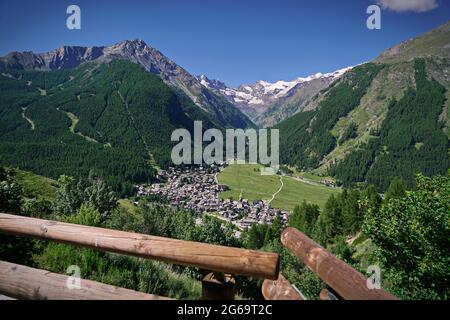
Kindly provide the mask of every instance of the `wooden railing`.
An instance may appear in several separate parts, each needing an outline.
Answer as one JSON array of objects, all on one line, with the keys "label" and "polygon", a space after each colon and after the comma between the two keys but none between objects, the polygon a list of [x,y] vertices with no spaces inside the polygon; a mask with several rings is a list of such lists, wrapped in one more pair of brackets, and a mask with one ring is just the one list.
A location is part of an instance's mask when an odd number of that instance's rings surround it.
[{"label": "wooden railing", "polygon": [[0,261],[0,293],[12,298],[32,300],[107,300],[153,300],[168,299],[168,298],[117,287],[89,280],[80,279],[79,288],[73,289],[69,289],[67,283],[72,280],[67,276],[49,272],[45,270],[36,269],[7,262]]},{"label": "wooden railing", "polygon": [[[284,246],[293,253],[310,269],[316,274],[340,297],[344,299],[355,300],[393,300],[397,298],[386,291],[382,289],[369,289],[366,277],[346,263],[339,259],[299,231],[293,228],[286,228],[281,235],[281,240]],[[324,300],[333,300],[337,298],[335,294],[326,289],[320,293],[320,298]],[[279,280],[275,282],[266,279],[264,286],[268,287],[275,286]],[[287,286],[279,284],[278,287],[282,290]],[[291,295],[293,291],[286,291]]]},{"label": "wooden railing", "polygon": [[[15,235],[54,241],[104,251],[122,254],[174,264],[197,267],[204,270],[211,271],[202,281],[203,286],[202,290],[204,299],[234,299],[234,281],[229,274],[248,276],[265,279],[277,279],[279,271],[279,254],[265,252],[186,241],[94,227],[0,213],[0,232]],[[34,288],[42,288],[42,284],[37,277],[35,282],[29,281],[18,284],[16,293],[10,283],[4,286],[0,285],[0,293],[14,297],[18,295],[25,299],[31,297],[27,295],[21,295],[20,286],[27,285]],[[48,290],[54,290],[55,294],[61,290],[61,286],[56,286],[56,289],[49,286]],[[37,275],[44,271],[34,269],[33,274]],[[0,269],[2,273],[12,268]]]},{"label": "wooden railing", "polygon": [[[20,236],[49,240],[104,251],[128,255],[175,264],[196,267],[210,272],[202,281],[203,299],[233,299],[235,294],[234,287],[235,281],[232,275],[241,275],[265,279],[262,289],[265,298],[271,300],[305,300],[304,296],[289,283],[279,272],[279,254],[193,242],[100,228],[0,213],[0,232]],[[0,294],[25,299],[108,299],[132,299],[165,299],[158,296],[136,292],[83,279],[81,285],[84,290],[70,290],[65,286],[68,277],[41,270],[0,261]],[[364,276],[331,254],[295,229],[289,228],[282,233],[281,239],[284,245],[309,267],[342,297],[346,299],[394,299],[394,297],[383,290],[368,290]]]}]

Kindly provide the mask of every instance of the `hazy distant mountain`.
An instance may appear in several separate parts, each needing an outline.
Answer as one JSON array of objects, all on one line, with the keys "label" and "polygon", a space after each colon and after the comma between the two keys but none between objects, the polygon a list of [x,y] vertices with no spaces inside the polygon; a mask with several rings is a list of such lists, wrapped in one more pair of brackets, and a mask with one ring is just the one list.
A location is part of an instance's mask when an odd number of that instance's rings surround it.
[{"label": "hazy distant mountain", "polygon": [[411,188],[416,173],[421,172],[427,175],[445,174],[450,165],[448,154],[450,144],[450,22],[420,37],[402,43],[384,52],[373,62],[355,67],[307,102],[302,111],[275,126],[280,129],[282,162],[304,169],[312,170],[319,174],[332,174],[346,185],[367,182],[374,185],[380,190],[386,190],[390,181],[397,176],[403,177]]},{"label": "hazy distant mountain", "polygon": [[203,75],[197,77],[204,86],[223,96],[235,105],[256,123],[262,126],[269,126],[279,122],[301,110],[305,103],[321,90],[325,88],[352,68],[350,67],[326,74],[318,73],[304,78],[300,77],[292,81],[279,81],[272,83],[262,80],[255,83],[242,85],[236,88],[232,88],[228,87],[223,83],[217,80],[211,80],[207,76]]},{"label": "hazy distant mountain", "polygon": [[20,52],[13,52],[0,59],[0,64],[8,68],[30,70],[46,70],[69,69],[74,68],[85,62],[106,62],[116,59],[126,59],[142,66],[148,71],[161,77],[165,83],[180,89],[200,107],[215,116],[222,126],[244,128],[252,125],[251,121],[228,101],[217,95],[200,84],[198,80],[181,67],[166,57],[159,51],[147,45],[144,41],[137,39],[130,41],[123,41],[111,46],[91,47],[65,46],[46,53]]}]

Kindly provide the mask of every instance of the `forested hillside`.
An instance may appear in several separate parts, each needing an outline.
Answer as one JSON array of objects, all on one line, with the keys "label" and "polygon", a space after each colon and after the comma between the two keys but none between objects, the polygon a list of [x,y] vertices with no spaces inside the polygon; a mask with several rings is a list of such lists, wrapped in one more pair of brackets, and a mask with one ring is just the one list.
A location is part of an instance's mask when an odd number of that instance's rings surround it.
[{"label": "forested hillside", "polygon": [[326,99],[322,101],[319,107],[316,111],[303,112],[296,115],[276,126],[281,131],[280,135],[281,161],[295,165],[301,168],[309,168],[318,166],[323,157],[334,149],[337,143],[337,139],[330,133],[335,124],[340,118],[345,116],[358,105],[362,97],[374,78],[383,67],[382,65],[366,64],[355,68],[347,73],[347,75],[343,81],[337,83],[330,89]]},{"label": "forested hillside", "polygon": [[39,174],[54,178],[67,173],[78,177],[101,176],[121,194],[129,194],[133,183],[148,181],[154,174],[153,164],[164,167],[169,164],[171,147],[170,136],[173,130],[182,127],[192,130],[193,120],[203,120],[204,127],[220,127],[210,115],[196,106],[183,93],[175,92],[156,76],[149,73],[137,65],[122,59],[103,64],[86,64],[74,70],[34,71],[3,69],[0,76],[0,89],[2,93],[0,99],[0,160],[2,164],[29,170]]},{"label": "forested hillside", "polygon": [[379,191],[385,191],[394,177],[398,176],[404,179],[408,187],[413,187],[415,174],[421,172],[428,176],[445,173],[450,166],[449,154],[450,120],[450,79],[448,75],[450,70],[450,22],[418,38],[409,40],[383,52],[375,62],[361,65],[348,72],[340,79],[311,99],[304,111],[275,126],[280,129],[280,149],[281,161],[303,170],[310,170],[319,175],[332,175],[346,186],[354,186],[361,183],[374,184]]},{"label": "forested hillside", "polygon": [[[434,79],[430,70],[435,60],[418,59],[401,65],[368,64],[360,66],[349,72],[345,78],[329,89],[316,110],[300,113],[276,126],[280,129],[281,161],[305,169],[315,170],[319,173],[327,173],[336,177],[347,187],[359,182],[367,182],[376,186],[379,191],[386,190],[391,180],[397,176],[404,178],[410,188],[413,184],[415,174],[421,172],[429,176],[446,172],[450,165],[448,155],[449,141],[445,131],[445,118],[446,88]],[[383,79],[389,79],[396,84],[383,85]]]},{"label": "forested hillside", "polygon": [[442,124],[438,122],[445,99],[445,88],[433,79],[427,79],[424,60],[420,59],[415,61],[415,76],[416,86],[407,90],[402,98],[398,101],[393,100],[389,102],[387,115],[378,132],[374,132],[372,137],[367,144],[363,145],[355,152],[346,157],[344,161],[332,168],[331,173],[348,185],[354,182],[366,181],[377,186],[382,190],[386,190],[391,180],[397,176],[404,177],[409,187],[413,187],[414,173],[421,172],[429,176],[436,174],[444,174],[450,166],[448,151],[450,144],[448,139],[442,128]]},{"label": "forested hillside", "polygon": [[45,53],[36,53],[28,51],[22,52],[12,52],[0,58],[0,68],[6,68],[18,70],[35,70],[44,71],[68,69],[73,69],[85,63],[101,64],[112,60],[123,59],[134,63],[160,78],[169,86],[181,92],[199,108],[205,111],[216,119],[222,126],[242,128],[252,127],[253,123],[238,109],[224,98],[203,87],[197,79],[180,66],[165,56],[158,50],[148,45],[139,39],[121,41],[111,46],[82,47],[78,46],[64,46]]}]

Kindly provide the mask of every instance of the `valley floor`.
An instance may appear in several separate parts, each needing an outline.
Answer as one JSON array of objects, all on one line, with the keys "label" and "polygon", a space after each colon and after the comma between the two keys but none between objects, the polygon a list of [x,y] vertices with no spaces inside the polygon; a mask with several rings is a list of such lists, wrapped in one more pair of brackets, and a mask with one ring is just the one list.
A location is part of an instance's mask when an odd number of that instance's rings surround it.
[{"label": "valley floor", "polygon": [[339,194],[341,189],[337,188],[327,187],[318,183],[313,183],[297,177],[283,176],[278,175],[270,176],[264,176],[260,174],[259,165],[245,164],[236,164],[226,167],[218,176],[218,180],[220,184],[226,185],[231,189],[221,193],[220,197],[224,199],[229,198],[237,199],[241,196],[249,201],[258,200],[270,201],[271,206],[288,211],[292,211],[295,207],[305,201],[315,204],[323,208],[329,196]]}]

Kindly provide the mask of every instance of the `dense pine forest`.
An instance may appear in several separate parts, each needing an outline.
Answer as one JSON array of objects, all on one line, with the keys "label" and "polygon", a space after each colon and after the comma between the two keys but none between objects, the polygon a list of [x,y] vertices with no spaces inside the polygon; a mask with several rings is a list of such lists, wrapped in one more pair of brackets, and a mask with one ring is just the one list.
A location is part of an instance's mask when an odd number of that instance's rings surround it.
[{"label": "dense pine forest", "polygon": [[309,168],[317,166],[322,158],[331,151],[333,150],[337,143],[336,138],[332,136],[330,132],[333,127],[340,117],[345,116],[358,105],[368,86],[383,66],[372,64],[365,64],[350,71],[349,77],[346,81],[336,84],[331,88],[327,99],[322,101],[317,111],[302,112],[274,127],[280,129],[280,148],[281,162],[287,163],[298,166],[300,168]]},{"label": "dense pine forest", "polygon": [[132,185],[141,182],[148,182],[154,174],[154,165],[165,167],[169,165],[171,148],[170,135],[175,128],[186,128],[192,131],[193,119],[202,120],[204,127],[221,127],[213,120],[211,115],[196,107],[190,99],[168,87],[158,77],[147,72],[137,65],[123,60],[116,60],[106,64],[86,64],[74,70],[39,71],[1,70],[0,87],[2,94],[0,100],[0,163],[32,171],[55,179],[64,173],[80,177],[96,176],[104,178],[120,195],[131,195]]},{"label": "dense pine forest", "polygon": [[[379,127],[371,131],[368,141],[349,150],[342,160],[332,163],[327,173],[333,176],[346,187],[352,187],[359,183],[373,184],[380,191],[385,191],[394,177],[399,176],[403,178],[409,188],[413,187],[415,174],[422,173],[428,176],[445,173],[450,166],[448,151],[450,143],[444,129],[445,123],[440,120],[445,102],[446,89],[427,73],[426,59],[415,59],[414,64],[414,86],[409,87],[401,98],[387,101],[387,114]],[[330,133],[340,118],[345,117],[358,105],[378,72],[386,66],[382,64],[367,64],[354,69],[344,81],[335,83],[321,102],[317,110],[300,113],[277,126],[280,130],[280,154],[283,162],[304,170],[310,170],[319,166],[326,155],[345,142],[356,137],[359,127],[352,121],[339,138]]]},{"label": "dense pine forest", "polygon": [[414,174],[420,172],[430,176],[437,173],[444,174],[450,166],[448,151],[450,143],[438,119],[441,113],[445,98],[445,88],[434,80],[427,78],[424,59],[415,60],[415,75],[416,87],[408,89],[403,98],[398,101],[393,100],[389,103],[387,116],[378,132],[374,132],[373,136],[368,143],[355,152],[351,154],[341,163],[332,168],[330,172],[347,185],[351,185],[356,182],[366,181],[377,186],[379,190],[386,190],[391,180],[397,176],[403,177],[410,188],[414,185]]}]

